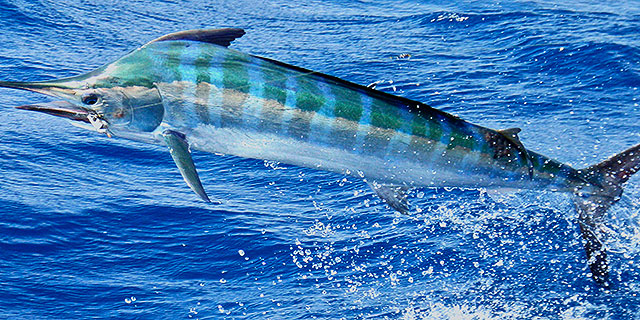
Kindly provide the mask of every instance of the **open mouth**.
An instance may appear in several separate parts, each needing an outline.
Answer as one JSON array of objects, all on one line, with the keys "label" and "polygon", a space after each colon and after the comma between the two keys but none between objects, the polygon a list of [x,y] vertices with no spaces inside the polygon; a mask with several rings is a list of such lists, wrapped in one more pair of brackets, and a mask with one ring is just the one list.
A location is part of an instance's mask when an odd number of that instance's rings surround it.
[{"label": "open mouth", "polygon": [[90,124],[90,126],[79,124],[77,126],[103,133],[110,137],[113,136],[112,135],[109,129],[109,123],[102,116],[95,112],[75,105],[65,101],[54,101],[51,102],[26,105],[15,107],[18,109],[36,111],[76,121],[84,122]]},{"label": "open mouth", "polygon": [[61,117],[76,121],[80,121],[88,123],[91,123],[90,118],[90,112],[86,109],[77,106],[68,102],[64,101],[54,101],[52,102],[42,103],[26,105],[15,107],[18,109],[36,111]]}]

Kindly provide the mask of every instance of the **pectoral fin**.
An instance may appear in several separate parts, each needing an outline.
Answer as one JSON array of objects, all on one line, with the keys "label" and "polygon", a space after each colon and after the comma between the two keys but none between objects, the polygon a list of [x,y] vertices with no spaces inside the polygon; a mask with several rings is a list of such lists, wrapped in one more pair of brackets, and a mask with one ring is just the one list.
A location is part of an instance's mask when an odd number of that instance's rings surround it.
[{"label": "pectoral fin", "polygon": [[393,186],[380,184],[376,182],[366,182],[380,198],[381,198],[392,208],[403,214],[409,214],[410,208],[409,203],[406,197],[406,193],[405,193],[408,189],[407,187],[397,186]]},{"label": "pectoral fin", "polygon": [[189,146],[184,135],[182,133],[171,130],[167,130],[163,132],[164,139],[169,149],[170,153],[187,185],[200,197],[207,202],[211,202],[203,187],[200,180],[190,153]]}]

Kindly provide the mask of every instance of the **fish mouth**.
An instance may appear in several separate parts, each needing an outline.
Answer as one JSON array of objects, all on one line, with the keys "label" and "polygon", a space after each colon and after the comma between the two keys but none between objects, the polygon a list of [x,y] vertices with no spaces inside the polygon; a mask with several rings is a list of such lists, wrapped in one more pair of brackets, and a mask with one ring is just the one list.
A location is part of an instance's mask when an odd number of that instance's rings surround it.
[{"label": "fish mouth", "polygon": [[112,136],[109,126],[109,122],[96,112],[95,111],[80,107],[66,101],[55,101],[51,102],[26,105],[15,107],[18,109],[25,110],[36,111],[80,122],[89,123],[90,125],[72,122],[70,123],[75,126],[95,131],[99,133],[103,133],[110,137]]},{"label": "fish mouth", "polygon": [[91,111],[87,109],[78,106],[71,101],[77,101],[76,90],[69,79],[36,82],[22,82],[0,81],[0,88],[8,88],[24,90],[39,93],[66,100],[67,101],[56,101],[26,105],[15,107],[18,109],[36,111],[77,121],[90,122],[89,116]]},{"label": "fish mouth", "polygon": [[66,118],[71,120],[84,122],[89,123],[91,122],[89,118],[90,114],[90,111],[86,109],[65,101],[52,101],[54,102],[41,103],[18,106],[15,108],[19,109],[24,110],[36,111],[60,117]]}]

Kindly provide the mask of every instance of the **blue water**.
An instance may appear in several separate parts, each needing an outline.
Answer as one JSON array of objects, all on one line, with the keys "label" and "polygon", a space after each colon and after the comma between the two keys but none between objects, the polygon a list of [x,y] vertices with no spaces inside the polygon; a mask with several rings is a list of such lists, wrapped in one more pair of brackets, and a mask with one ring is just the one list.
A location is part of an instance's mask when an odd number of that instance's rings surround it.
[{"label": "blue water", "polygon": [[[485,190],[427,189],[412,191],[409,201],[422,212],[409,216],[398,215],[378,200],[363,182],[354,178],[270,162],[193,152],[205,187],[216,203],[203,203],[186,187],[165,148],[107,137],[70,126],[64,119],[14,109],[10,106],[49,100],[36,94],[0,88],[0,319],[313,319],[640,319],[640,176],[629,180],[624,198],[610,211],[608,228],[613,287],[608,291],[595,286],[589,276],[573,206],[568,195],[537,191],[489,195]],[[112,61],[157,36],[180,30],[207,27],[243,27],[248,33],[233,44],[233,48],[338,76],[363,85],[378,81],[381,90],[422,101],[470,121],[493,128],[521,127],[524,146],[579,168],[590,165],[640,142],[640,2],[622,1],[603,5],[601,1],[507,1],[503,2],[387,0],[211,1],[106,1],[0,0],[0,80],[44,80],[80,74]]]}]

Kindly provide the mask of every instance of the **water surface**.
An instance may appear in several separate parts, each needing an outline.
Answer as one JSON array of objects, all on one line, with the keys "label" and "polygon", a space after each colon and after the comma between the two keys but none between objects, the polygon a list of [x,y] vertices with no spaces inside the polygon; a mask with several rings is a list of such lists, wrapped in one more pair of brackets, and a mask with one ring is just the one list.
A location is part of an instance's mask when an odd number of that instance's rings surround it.
[{"label": "water surface", "polygon": [[[194,157],[209,195],[221,203],[204,204],[186,187],[165,148],[102,136],[70,126],[64,120],[9,107],[48,99],[35,94],[0,88],[0,319],[59,319],[82,318],[165,319],[635,319],[640,318],[640,225],[640,177],[629,180],[623,200],[611,210],[609,218],[613,289],[602,290],[589,277],[574,210],[568,195],[534,191],[490,196],[485,190],[425,189],[413,191],[409,199],[421,212],[408,217],[393,212],[356,178],[269,162],[195,152]],[[379,82],[378,89],[424,102],[470,121],[495,129],[521,127],[521,139],[526,147],[577,167],[586,167],[640,142],[640,3],[632,0],[603,5],[600,1],[513,1],[505,2],[385,0],[375,1],[214,1],[106,1],[0,0],[0,79],[5,80],[44,80],[80,74],[112,61],[155,37],[179,30],[216,27],[242,27],[248,32],[232,48],[323,72],[362,84]]]}]

